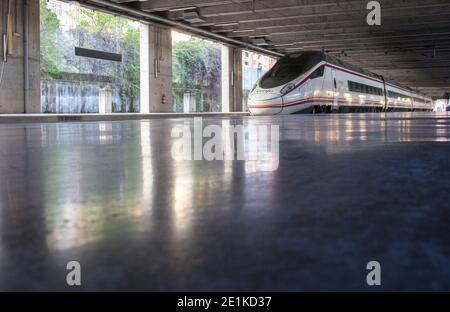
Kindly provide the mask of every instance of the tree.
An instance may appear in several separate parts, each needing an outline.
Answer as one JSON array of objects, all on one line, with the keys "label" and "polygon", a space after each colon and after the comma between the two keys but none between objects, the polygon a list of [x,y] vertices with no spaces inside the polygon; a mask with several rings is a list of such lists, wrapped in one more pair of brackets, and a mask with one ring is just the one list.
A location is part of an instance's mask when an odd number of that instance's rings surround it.
[{"label": "tree", "polygon": [[[140,72],[139,68],[140,64],[139,53],[140,35],[138,26],[129,20],[121,17],[85,8],[51,0],[40,0],[41,30],[41,74],[44,80],[56,79],[81,81],[85,83],[112,83],[119,92],[121,112],[136,111],[139,98]],[[74,56],[74,46],[77,46],[122,54],[122,63],[89,58]],[[75,22],[61,25],[58,15],[52,11],[56,6],[62,9],[66,17]]]},{"label": "tree", "polygon": [[124,18],[101,12],[89,10],[81,7],[80,12],[80,19],[78,31],[81,45],[86,45],[95,48],[110,52],[117,52],[122,54],[122,63],[95,61],[86,63],[93,67],[97,65],[97,68],[92,68],[92,72],[101,73],[113,77],[117,77],[117,83],[119,86],[119,94],[121,101],[121,111],[124,112],[128,109],[129,113],[137,110],[135,105],[139,97],[140,81],[140,63],[139,52],[140,36],[139,29],[131,24],[129,20]]},{"label": "tree", "polygon": [[184,91],[197,91],[197,111],[201,110],[199,105],[203,98],[207,111],[216,111],[220,110],[221,76],[221,56],[220,48],[214,43],[204,40],[196,38],[192,38],[185,41],[176,41],[173,45],[173,76],[174,90],[173,95],[176,103],[182,105]]},{"label": "tree", "polygon": [[40,46],[41,67],[43,72],[52,75],[57,75],[61,72],[60,59],[60,55],[57,46],[57,37],[59,30],[60,23],[57,15],[48,9],[46,0],[40,0],[40,30],[41,34],[40,41],[41,48]]}]

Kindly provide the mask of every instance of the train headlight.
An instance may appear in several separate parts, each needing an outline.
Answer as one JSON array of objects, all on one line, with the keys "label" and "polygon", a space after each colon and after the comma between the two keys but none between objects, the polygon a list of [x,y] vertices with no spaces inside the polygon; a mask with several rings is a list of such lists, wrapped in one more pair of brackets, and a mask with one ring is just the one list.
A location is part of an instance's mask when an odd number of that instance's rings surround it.
[{"label": "train headlight", "polygon": [[291,91],[295,88],[295,85],[292,83],[288,83],[290,84],[286,84],[280,91],[282,95],[286,94]]}]

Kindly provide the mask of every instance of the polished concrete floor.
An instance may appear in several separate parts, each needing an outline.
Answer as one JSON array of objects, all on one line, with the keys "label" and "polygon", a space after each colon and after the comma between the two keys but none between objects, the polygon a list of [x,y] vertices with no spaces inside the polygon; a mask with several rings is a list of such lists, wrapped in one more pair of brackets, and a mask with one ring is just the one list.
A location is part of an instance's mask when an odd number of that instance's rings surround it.
[{"label": "polished concrete floor", "polygon": [[[203,118],[203,125],[279,125],[280,135],[278,167],[271,171],[264,170],[264,162],[275,162],[272,158],[228,161],[174,160],[171,153],[174,142],[171,131],[178,124],[193,128],[193,118],[120,121],[53,123],[0,123],[0,290],[113,290],[180,291],[423,290],[450,290],[450,115],[429,113],[401,114],[384,114]],[[366,285],[366,265],[371,259],[381,263],[382,287],[374,288]],[[66,283],[66,263],[73,260],[81,264],[81,287],[68,287]]]}]

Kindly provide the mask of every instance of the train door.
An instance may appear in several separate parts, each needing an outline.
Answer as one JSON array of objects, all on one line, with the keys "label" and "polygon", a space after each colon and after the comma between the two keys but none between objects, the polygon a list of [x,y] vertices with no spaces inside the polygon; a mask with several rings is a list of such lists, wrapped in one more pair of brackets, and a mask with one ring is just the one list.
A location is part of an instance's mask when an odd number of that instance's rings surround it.
[{"label": "train door", "polygon": [[333,107],[336,109],[338,109],[339,101],[338,103],[339,95],[338,85],[337,76],[337,71],[334,69],[332,69],[332,81],[333,99]]}]

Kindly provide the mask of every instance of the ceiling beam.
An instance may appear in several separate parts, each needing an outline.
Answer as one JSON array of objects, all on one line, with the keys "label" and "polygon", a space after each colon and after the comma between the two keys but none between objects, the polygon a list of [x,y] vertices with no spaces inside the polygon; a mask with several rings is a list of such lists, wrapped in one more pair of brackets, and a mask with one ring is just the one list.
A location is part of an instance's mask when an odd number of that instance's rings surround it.
[{"label": "ceiling beam", "polygon": [[[301,9],[293,9],[287,10],[283,14],[267,13],[260,13],[250,12],[252,13],[241,12],[237,14],[213,17],[204,16],[200,9],[200,13],[205,20],[204,24],[199,22],[199,26],[213,26],[217,24],[236,22],[242,25],[250,23],[271,22],[275,22],[280,21],[284,23],[290,21],[290,23],[297,23],[300,25],[313,22],[331,22],[334,20],[358,20],[366,22],[366,16],[367,10],[362,10],[356,11],[342,8],[338,10],[323,11],[319,10],[311,13]],[[424,15],[441,14],[444,10],[448,12],[450,9],[450,2],[446,2],[438,5],[428,6],[422,6],[422,8],[415,8],[414,6],[402,7],[398,7],[394,10],[383,10],[382,21],[386,18],[400,18],[404,16],[408,16],[417,19]],[[178,12],[174,12],[168,17],[172,19],[182,19],[182,14]],[[248,25],[243,26],[248,28]]]},{"label": "ceiling beam", "polygon": [[152,0],[148,1],[143,1],[130,3],[132,7],[148,12],[166,11],[176,9],[181,9],[187,7],[198,7],[196,8],[211,7],[231,4],[234,3],[236,4],[252,2],[254,0]]}]

